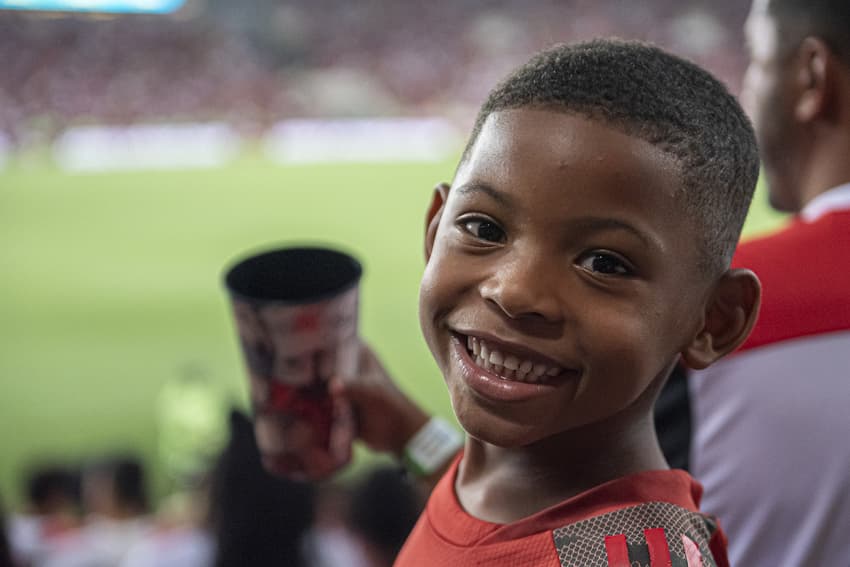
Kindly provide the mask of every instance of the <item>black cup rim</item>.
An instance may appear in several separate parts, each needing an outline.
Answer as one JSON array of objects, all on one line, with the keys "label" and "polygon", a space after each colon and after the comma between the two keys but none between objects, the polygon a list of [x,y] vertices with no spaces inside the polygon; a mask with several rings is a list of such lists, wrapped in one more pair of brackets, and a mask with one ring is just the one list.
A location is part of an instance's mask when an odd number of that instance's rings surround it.
[{"label": "black cup rim", "polygon": [[[294,245],[292,246],[282,246],[245,253],[229,264],[223,275],[223,283],[231,297],[247,303],[254,304],[302,305],[316,303],[339,296],[358,286],[362,276],[363,270],[362,263],[351,254],[334,247],[319,245]],[[330,290],[292,300],[272,297],[263,297],[244,293],[236,289],[233,281],[239,274],[243,270],[254,264],[266,261],[278,256],[306,252],[315,252],[349,265],[352,270],[351,277],[344,283]]]}]

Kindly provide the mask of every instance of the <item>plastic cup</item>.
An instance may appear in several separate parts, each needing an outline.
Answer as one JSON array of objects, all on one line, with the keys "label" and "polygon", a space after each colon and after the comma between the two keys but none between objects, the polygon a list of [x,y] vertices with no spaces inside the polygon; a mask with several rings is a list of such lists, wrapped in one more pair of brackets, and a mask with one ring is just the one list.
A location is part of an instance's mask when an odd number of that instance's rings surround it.
[{"label": "plastic cup", "polygon": [[332,376],[351,375],[357,371],[359,347],[358,326],[358,287],[362,271],[361,264],[348,254],[333,249],[317,247],[294,247],[267,251],[241,259],[227,270],[224,279],[229,294],[249,380],[256,435],[265,468],[271,473],[297,480],[319,480],[329,476],[350,461],[355,426],[352,409],[346,402],[331,395],[328,386]]}]

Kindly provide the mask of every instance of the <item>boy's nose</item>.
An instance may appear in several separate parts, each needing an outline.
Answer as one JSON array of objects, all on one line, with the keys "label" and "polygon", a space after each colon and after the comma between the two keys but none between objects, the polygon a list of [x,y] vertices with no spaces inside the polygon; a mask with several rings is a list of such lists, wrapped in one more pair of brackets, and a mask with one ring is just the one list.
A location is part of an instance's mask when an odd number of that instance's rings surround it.
[{"label": "boy's nose", "polygon": [[563,311],[558,292],[556,278],[550,273],[545,273],[536,262],[520,259],[501,265],[491,276],[481,283],[479,289],[482,297],[499,308],[510,319],[537,319],[549,322],[557,322],[563,318]]}]

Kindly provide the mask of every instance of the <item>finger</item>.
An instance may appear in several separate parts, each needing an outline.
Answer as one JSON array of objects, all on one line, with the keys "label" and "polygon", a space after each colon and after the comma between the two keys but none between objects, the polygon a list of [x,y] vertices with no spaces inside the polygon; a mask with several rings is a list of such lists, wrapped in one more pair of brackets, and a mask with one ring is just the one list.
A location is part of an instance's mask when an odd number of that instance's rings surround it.
[{"label": "finger", "polygon": [[356,355],[356,367],[353,373],[338,373],[332,378],[339,382],[339,388],[346,389],[353,383],[362,382],[364,374],[371,367],[370,354],[369,349],[362,339],[358,341],[358,347]]},{"label": "finger", "polygon": [[371,400],[375,397],[375,391],[374,387],[360,380],[355,380],[338,377],[334,377],[329,384],[329,391],[334,398],[340,398],[347,401],[356,407],[365,404],[369,404]]},{"label": "finger", "polygon": [[363,375],[372,373],[377,365],[377,360],[375,355],[371,348],[363,341],[361,341],[359,363],[359,373]]},{"label": "finger", "polygon": [[347,385],[344,379],[337,375],[331,377],[328,383],[328,389],[330,394],[335,397],[340,396],[344,396],[347,389]]}]

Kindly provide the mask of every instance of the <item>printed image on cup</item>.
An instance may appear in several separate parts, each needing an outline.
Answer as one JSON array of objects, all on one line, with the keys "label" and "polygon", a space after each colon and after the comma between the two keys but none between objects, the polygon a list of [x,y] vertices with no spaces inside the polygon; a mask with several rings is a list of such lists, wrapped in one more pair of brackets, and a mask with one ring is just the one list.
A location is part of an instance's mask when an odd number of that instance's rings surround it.
[{"label": "printed image on cup", "polygon": [[357,371],[359,348],[358,323],[358,286],[363,269],[356,259],[342,252],[325,248],[298,247],[273,250],[250,256],[237,262],[225,274],[225,284],[229,293],[248,374],[257,439],[266,469],[275,474],[298,480],[317,480],[327,477],[349,462],[355,426],[352,409],[347,403],[330,395],[328,385],[333,376],[351,376]]}]

